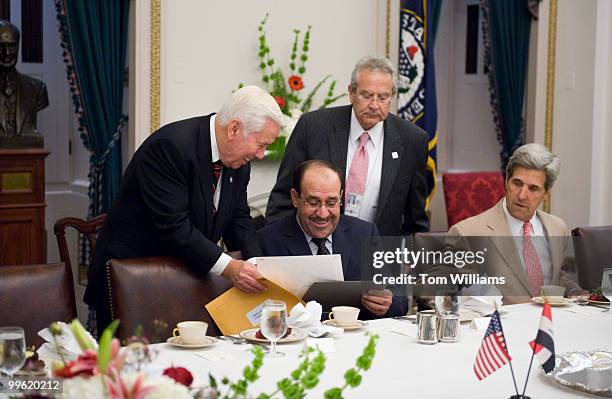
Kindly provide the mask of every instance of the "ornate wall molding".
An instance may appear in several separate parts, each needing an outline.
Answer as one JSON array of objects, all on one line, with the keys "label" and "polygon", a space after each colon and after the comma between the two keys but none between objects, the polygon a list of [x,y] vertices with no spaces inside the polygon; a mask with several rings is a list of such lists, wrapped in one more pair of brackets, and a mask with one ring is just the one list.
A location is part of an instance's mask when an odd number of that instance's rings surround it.
[{"label": "ornate wall molding", "polygon": [[[546,102],[545,115],[545,129],[544,144],[548,149],[552,151],[553,143],[554,102],[555,76],[556,54],[556,40],[557,20],[558,0],[550,0],[548,28],[547,64]],[[544,201],[543,208],[545,212],[550,212],[551,206],[551,199],[549,195]]]},{"label": "ornate wall molding", "polygon": [[161,0],[151,0],[151,4],[150,53],[150,130],[152,132],[158,129],[160,124],[160,53],[161,31]]},{"label": "ornate wall molding", "polygon": [[390,45],[391,37],[390,39],[391,33],[391,0],[386,0],[386,14],[385,47],[385,54],[386,58],[390,59]]}]

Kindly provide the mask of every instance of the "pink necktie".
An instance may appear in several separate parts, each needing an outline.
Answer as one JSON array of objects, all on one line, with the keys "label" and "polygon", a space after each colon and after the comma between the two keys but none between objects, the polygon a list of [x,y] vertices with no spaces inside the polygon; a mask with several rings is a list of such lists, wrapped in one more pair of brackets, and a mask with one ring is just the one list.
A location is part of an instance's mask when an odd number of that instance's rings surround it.
[{"label": "pink necktie", "polygon": [[354,155],[352,160],[346,185],[346,196],[349,192],[356,194],[364,194],[368,170],[368,153],[365,146],[370,138],[369,134],[367,132],[363,132],[359,139],[359,145]]},{"label": "pink necktie", "polygon": [[524,263],[525,263],[528,280],[532,290],[532,295],[536,296],[540,295],[541,288],[544,283],[544,277],[537,253],[531,238],[532,230],[532,226],[530,222],[525,222],[523,225],[523,244],[522,248]]}]

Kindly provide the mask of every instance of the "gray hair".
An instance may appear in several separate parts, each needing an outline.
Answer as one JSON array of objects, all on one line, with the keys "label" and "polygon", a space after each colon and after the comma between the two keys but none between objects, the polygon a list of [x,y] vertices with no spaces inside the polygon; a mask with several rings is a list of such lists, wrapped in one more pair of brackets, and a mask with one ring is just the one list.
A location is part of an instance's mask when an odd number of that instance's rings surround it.
[{"label": "gray hair", "polygon": [[509,179],[513,174],[515,168],[518,167],[543,171],[546,175],[545,188],[548,191],[554,184],[560,172],[560,161],[558,157],[550,152],[544,145],[537,143],[530,143],[522,146],[515,150],[510,158],[506,168],[506,178]]},{"label": "gray hair", "polygon": [[395,94],[397,89],[397,79],[393,65],[390,60],[384,57],[370,55],[362,58],[357,62],[352,72],[350,86],[351,84],[351,91],[355,91],[357,87],[357,81],[359,73],[364,69],[380,71],[391,75],[392,81],[392,93]]},{"label": "gray hair", "polygon": [[243,130],[245,135],[259,131],[264,127],[267,117],[281,127],[285,125],[285,119],[277,102],[268,92],[256,86],[251,85],[245,86],[233,92],[224,103],[218,113],[217,117],[220,123],[225,126],[233,119],[239,120],[244,128]]}]

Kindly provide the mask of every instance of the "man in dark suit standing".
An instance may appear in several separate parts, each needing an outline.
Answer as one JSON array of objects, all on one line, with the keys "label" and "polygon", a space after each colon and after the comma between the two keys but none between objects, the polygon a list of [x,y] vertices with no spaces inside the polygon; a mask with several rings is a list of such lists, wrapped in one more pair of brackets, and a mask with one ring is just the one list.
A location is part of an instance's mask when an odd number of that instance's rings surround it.
[{"label": "man in dark suit standing", "polygon": [[[326,160],[309,160],[298,165],[293,173],[292,186],[290,192],[292,204],[296,211],[278,221],[259,230],[262,250],[265,256],[288,256],[341,254],[344,281],[361,281],[361,244],[364,239],[379,236],[375,225],[347,215],[340,215],[341,193],[341,171]],[[361,302],[366,313],[365,318],[385,316],[404,315],[407,311],[406,298],[393,296],[390,290],[362,293]]]},{"label": "man in dark suit standing", "polygon": [[226,255],[216,243],[222,238],[230,251],[242,250],[243,260],[261,254],[246,199],[246,193],[250,175],[249,161],[254,158],[262,159],[267,146],[275,140],[283,123],[283,116],[275,100],[266,91],[254,86],[247,86],[236,91],[228,98],[218,113],[179,121],[164,126],[150,136],[135,153],[125,172],[118,197],[100,233],[95,250],[93,264],[89,271],[85,301],[96,310],[99,332],[111,321],[106,289],[105,264],[110,259],[155,256],[172,256],[180,258],[201,275],[211,272],[229,278],[237,288],[247,292],[257,292],[266,288],[256,280],[260,277],[253,264]]},{"label": "man in dark suit standing", "polygon": [[266,215],[267,222],[274,222],[292,212],[290,194],[291,176],[296,166],[305,160],[318,159],[329,161],[341,170],[345,199],[343,213],[375,224],[382,235],[391,236],[405,235],[429,230],[429,223],[425,211],[426,189],[426,162],[428,154],[428,139],[426,133],[410,122],[389,113],[390,104],[396,91],[395,72],[391,62],[384,58],[370,56],[362,59],[355,65],[348,90],[352,106],[343,106],[317,110],[303,115],[298,122],[289,140],[276,182],[269,198]]}]

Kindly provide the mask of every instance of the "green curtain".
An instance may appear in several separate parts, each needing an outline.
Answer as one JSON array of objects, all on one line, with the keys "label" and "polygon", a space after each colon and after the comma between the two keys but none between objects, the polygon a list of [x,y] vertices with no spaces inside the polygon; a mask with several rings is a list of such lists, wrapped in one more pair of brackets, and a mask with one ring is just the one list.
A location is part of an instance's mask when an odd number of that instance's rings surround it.
[{"label": "green curtain", "polygon": [[524,102],[527,68],[530,28],[532,15],[527,5],[531,3],[527,0],[480,0],[483,18],[483,27],[485,54],[485,68],[488,72],[490,87],[490,98],[498,140],[502,146],[500,154],[503,172],[511,154],[522,144],[524,133],[523,106]]},{"label": "green curtain", "polygon": [[128,0],[89,0],[85,1],[55,0],[64,57],[73,100],[78,118],[80,135],[85,146],[90,151],[89,196],[90,204],[88,218],[108,211],[118,191],[122,171],[121,162],[121,133],[128,117],[122,113],[124,87],[123,83],[128,32],[128,16],[129,4]]}]

